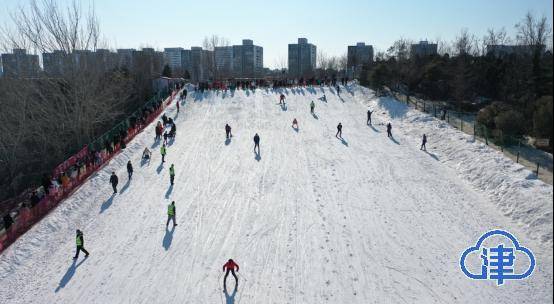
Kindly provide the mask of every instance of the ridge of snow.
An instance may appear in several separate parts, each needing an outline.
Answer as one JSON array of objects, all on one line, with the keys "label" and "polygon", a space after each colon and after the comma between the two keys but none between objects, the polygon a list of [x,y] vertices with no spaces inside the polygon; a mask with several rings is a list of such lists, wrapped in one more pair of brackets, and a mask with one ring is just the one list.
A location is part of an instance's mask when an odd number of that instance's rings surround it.
[{"label": "ridge of snow", "polygon": [[[381,114],[386,114],[401,133],[409,137],[410,142],[415,146],[419,145],[422,134],[427,134],[429,151],[430,155],[457,171],[460,175],[478,189],[482,190],[501,209],[504,214],[522,226],[527,234],[533,239],[537,239],[547,247],[552,247],[553,235],[553,187],[536,178],[535,174],[522,165],[516,163],[501,152],[456,129],[446,122],[438,119],[429,114],[421,112],[391,97],[381,98],[374,97],[368,102],[364,100],[365,104],[378,109]],[[373,91],[358,85],[355,91],[367,96],[373,95]]]}]

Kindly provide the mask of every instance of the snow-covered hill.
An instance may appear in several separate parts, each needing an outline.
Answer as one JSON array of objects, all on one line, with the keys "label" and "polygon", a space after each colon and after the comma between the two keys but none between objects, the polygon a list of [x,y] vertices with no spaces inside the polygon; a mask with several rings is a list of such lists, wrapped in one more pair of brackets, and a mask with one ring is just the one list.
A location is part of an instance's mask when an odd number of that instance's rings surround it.
[{"label": "snow-covered hill", "polygon": [[[378,99],[366,88],[351,86],[338,96],[332,88],[298,88],[279,91],[260,90],[190,96],[178,115],[174,107],[166,113],[177,121],[177,138],[168,148],[167,162],[162,165],[152,125],[82,187],[0,256],[0,303],[227,303],[548,303],[552,301],[552,187],[528,177],[530,173],[493,150],[442,123],[390,99]],[[495,228],[506,229],[518,236],[521,243],[535,252],[538,264],[533,276],[523,281],[511,281],[500,287],[491,282],[469,281],[459,269],[459,255],[485,232]],[[221,266],[231,257],[241,266],[239,290],[233,298],[224,299]],[[83,230],[90,258],[73,263],[75,228]],[[178,227],[165,230],[167,203],[176,200]],[[108,179],[113,170],[120,176],[120,193],[112,197]],[[140,164],[143,148],[152,147],[155,156],[149,164]],[[252,137],[257,131],[261,138],[261,157],[254,155]],[[373,128],[366,125],[366,106],[376,109]],[[127,181],[125,163],[130,159],[136,168],[132,181]],[[418,150],[422,133],[429,135],[428,153]],[[173,163],[176,169],[176,185],[170,188],[168,168]],[[394,140],[387,138],[383,123],[392,121]],[[234,138],[225,141],[224,123],[232,125]],[[277,105],[280,92],[287,95],[287,108]],[[335,137],[337,123],[343,123],[343,141]],[[290,127],[293,117],[299,119],[299,131]],[[316,115],[310,115],[309,102],[316,102]]]}]

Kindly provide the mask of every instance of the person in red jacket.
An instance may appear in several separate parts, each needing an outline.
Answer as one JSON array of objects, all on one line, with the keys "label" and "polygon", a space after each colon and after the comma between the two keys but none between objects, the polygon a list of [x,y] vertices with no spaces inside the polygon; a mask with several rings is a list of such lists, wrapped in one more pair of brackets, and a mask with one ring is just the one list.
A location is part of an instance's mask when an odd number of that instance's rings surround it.
[{"label": "person in red jacket", "polygon": [[236,274],[235,273],[235,267],[237,272],[239,271],[239,265],[235,263],[232,259],[229,259],[227,263],[223,266],[223,271],[226,272],[224,278],[224,288],[226,291],[226,281],[229,274],[230,273],[232,274],[236,281],[235,289],[236,288],[238,288],[238,278]]}]

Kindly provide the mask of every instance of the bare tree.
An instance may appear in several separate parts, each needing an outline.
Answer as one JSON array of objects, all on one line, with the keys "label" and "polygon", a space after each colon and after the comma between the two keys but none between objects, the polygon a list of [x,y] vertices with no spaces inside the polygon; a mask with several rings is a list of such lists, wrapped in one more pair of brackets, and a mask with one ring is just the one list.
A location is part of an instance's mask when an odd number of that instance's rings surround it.
[{"label": "bare tree", "polygon": [[487,34],[483,37],[483,43],[486,45],[506,45],[511,43],[511,39],[510,38],[507,34],[506,30],[504,27],[500,29],[495,31],[492,27],[487,30]]},{"label": "bare tree", "polygon": [[452,52],[451,46],[449,42],[446,41],[439,37],[438,36],[435,40],[437,45],[437,52],[438,54],[443,56],[446,54],[451,54]]},{"label": "bare tree", "polygon": [[546,17],[544,16],[538,19],[529,12],[528,12],[522,21],[515,25],[517,31],[516,40],[519,44],[523,45],[530,46],[540,51],[545,48],[549,41],[552,37],[552,29]]},{"label": "bare tree", "polygon": [[107,70],[92,51],[97,48],[100,37],[100,28],[92,7],[84,14],[78,1],[74,0],[68,7],[59,6],[56,0],[31,0],[28,7],[21,7],[11,14],[12,21],[11,26],[4,26],[0,31],[3,47],[22,47],[39,52],[49,52],[55,50],[65,51],[65,59],[61,73],[55,76],[40,74],[38,78],[0,78],[1,91],[0,98],[0,119],[5,122],[0,128],[0,162],[7,165],[7,170],[0,170],[0,179],[4,179],[4,173],[11,182],[11,192],[20,190],[21,180],[27,180],[36,173],[51,170],[54,165],[98,136],[113,125],[114,121],[133,108],[129,103],[131,89],[129,76],[116,70]]},{"label": "bare tree", "polygon": [[98,20],[92,6],[84,13],[79,1],[73,0],[68,7],[61,7],[56,0],[29,0],[29,7],[20,6],[18,10],[10,14],[13,28],[4,28],[2,31],[2,38],[3,48],[9,48],[22,47],[30,49],[37,52],[50,52],[54,50],[61,50],[67,53],[71,53],[76,50],[95,50],[100,40],[100,32]]},{"label": "bare tree", "polygon": [[505,28],[502,28],[498,30],[492,29],[494,28],[490,28],[487,30],[487,34],[483,37],[482,42],[481,48],[478,52],[482,55],[486,55],[487,50],[487,46],[496,45],[506,45],[511,43],[511,40],[509,36],[508,36]]},{"label": "bare tree", "polygon": [[337,69],[340,71],[344,70],[345,71],[347,67],[348,62],[347,59],[347,54],[345,53],[341,55],[337,58]]},{"label": "bare tree", "polygon": [[401,38],[395,41],[392,46],[387,49],[387,55],[389,58],[392,57],[396,58],[399,61],[404,61],[408,59],[410,54],[410,48],[412,43],[414,42],[410,40],[402,37]]},{"label": "bare tree", "polygon": [[215,49],[218,47],[225,47],[230,45],[229,40],[225,38],[221,37],[217,35],[213,35],[204,37],[202,44],[203,49],[210,51],[209,56],[206,56],[204,64],[207,69],[214,79],[218,79],[225,75],[230,73],[231,67],[228,62],[227,66],[219,68],[217,65],[215,55]]},{"label": "bare tree", "polygon": [[287,58],[284,56],[280,56],[275,59],[274,64],[275,68],[281,70],[281,71],[284,70],[288,69],[288,65]]},{"label": "bare tree", "polygon": [[467,28],[463,28],[455,39],[453,43],[453,50],[456,55],[461,56],[470,55],[474,55],[478,52],[477,41],[476,37],[472,34],[469,33]]}]

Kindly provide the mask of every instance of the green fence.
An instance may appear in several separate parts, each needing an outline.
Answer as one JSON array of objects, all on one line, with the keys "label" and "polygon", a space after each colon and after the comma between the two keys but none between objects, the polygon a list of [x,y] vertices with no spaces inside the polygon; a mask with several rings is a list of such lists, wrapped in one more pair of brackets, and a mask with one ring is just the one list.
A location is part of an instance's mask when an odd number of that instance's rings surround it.
[{"label": "green fence", "polygon": [[108,148],[109,145],[115,146],[115,144],[119,143],[127,136],[126,132],[130,127],[134,127],[136,123],[141,123],[141,119],[149,115],[143,115],[146,113],[151,113],[159,108],[164,99],[170,95],[171,91],[169,89],[157,93],[152,97],[141,107],[131,114],[125,119],[118,123],[114,127],[97,138],[88,145],[89,151],[99,151]]}]

